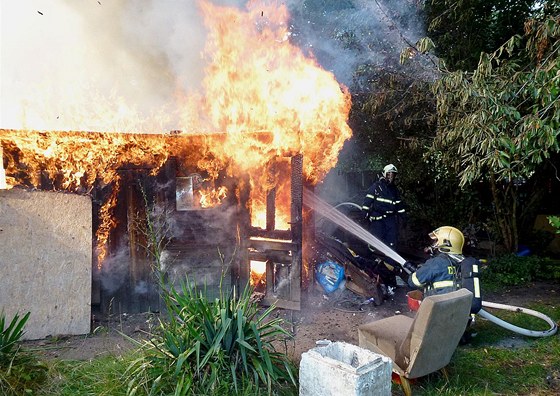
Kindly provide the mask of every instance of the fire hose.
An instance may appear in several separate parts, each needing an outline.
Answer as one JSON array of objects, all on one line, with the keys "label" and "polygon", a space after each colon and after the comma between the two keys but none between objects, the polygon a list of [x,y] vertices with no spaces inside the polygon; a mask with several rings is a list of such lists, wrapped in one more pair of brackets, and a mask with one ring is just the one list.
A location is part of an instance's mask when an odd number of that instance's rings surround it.
[{"label": "fire hose", "polygon": [[482,309],[477,314],[486,319],[499,326],[516,333],[530,337],[547,337],[556,334],[558,328],[556,323],[549,317],[537,311],[526,308],[519,307],[491,302],[483,301],[481,306],[492,308],[527,314],[543,320],[551,327],[548,330],[540,331],[531,330],[519,327],[505,321],[497,317]]},{"label": "fire hose", "polygon": [[[311,201],[311,207],[316,210],[321,210],[322,214],[333,222],[367,243],[374,244],[381,252],[397,261],[408,274],[413,272],[411,268],[407,266],[408,262],[396,252],[356,223],[343,214],[337,209],[342,206],[351,206],[361,210],[360,206],[352,202],[343,202],[333,207],[324,202],[309,191],[305,190],[303,195],[307,201]],[[550,327],[548,330],[538,331],[527,329],[514,325],[499,318],[482,309],[477,313],[482,317],[499,326],[516,333],[530,337],[547,337],[556,334],[559,326],[551,318],[540,312],[526,308],[497,303],[482,301],[482,307],[498,309],[527,314],[545,321]]]}]

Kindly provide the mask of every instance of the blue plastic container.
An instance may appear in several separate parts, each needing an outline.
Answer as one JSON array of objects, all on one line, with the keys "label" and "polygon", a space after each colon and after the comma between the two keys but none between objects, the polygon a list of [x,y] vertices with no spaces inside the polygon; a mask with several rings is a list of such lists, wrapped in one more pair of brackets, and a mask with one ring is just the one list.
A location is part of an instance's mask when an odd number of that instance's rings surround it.
[{"label": "blue plastic container", "polygon": [[341,265],[333,261],[328,260],[328,261],[319,264],[316,268],[316,278],[319,283],[328,295],[338,289],[345,278],[344,269]]}]

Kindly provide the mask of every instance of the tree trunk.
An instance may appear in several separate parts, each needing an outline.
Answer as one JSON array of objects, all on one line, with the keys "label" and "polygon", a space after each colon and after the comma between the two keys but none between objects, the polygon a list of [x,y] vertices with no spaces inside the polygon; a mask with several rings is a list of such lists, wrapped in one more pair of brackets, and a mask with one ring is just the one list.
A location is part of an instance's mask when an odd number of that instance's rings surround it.
[{"label": "tree trunk", "polygon": [[495,210],[496,220],[503,242],[505,249],[509,252],[516,252],[518,248],[518,240],[517,219],[516,215],[517,209],[517,201],[516,190],[511,183],[506,184],[503,190],[499,188],[494,174],[490,172],[489,177],[490,184]]}]

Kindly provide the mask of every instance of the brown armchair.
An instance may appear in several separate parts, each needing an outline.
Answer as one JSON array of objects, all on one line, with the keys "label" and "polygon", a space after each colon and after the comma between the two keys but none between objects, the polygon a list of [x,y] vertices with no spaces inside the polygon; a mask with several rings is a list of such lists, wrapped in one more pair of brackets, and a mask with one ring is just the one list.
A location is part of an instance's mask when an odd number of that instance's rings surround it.
[{"label": "brown armchair", "polygon": [[393,360],[393,371],[399,375],[405,395],[411,395],[411,389],[409,380],[420,377],[444,368],[450,361],[453,354],[458,345],[467,325],[471,307],[472,293],[466,289],[461,289],[450,293],[426,297],[422,302],[414,319],[404,315],[399,315],[383,319],[362,325],[358,328],[359,338],[359,346],[389,357]]}]

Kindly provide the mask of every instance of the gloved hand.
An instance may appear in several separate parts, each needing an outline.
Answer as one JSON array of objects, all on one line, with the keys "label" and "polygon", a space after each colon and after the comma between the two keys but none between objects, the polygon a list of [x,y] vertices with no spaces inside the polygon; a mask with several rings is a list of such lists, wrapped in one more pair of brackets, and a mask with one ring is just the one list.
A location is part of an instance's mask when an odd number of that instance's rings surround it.
[{"label": "gloved hand", "polygon": [[402,265],[402,266],[405,271],[410,274],[414,273],[417,269],[417,266],[414,264],[408,261]]}]

